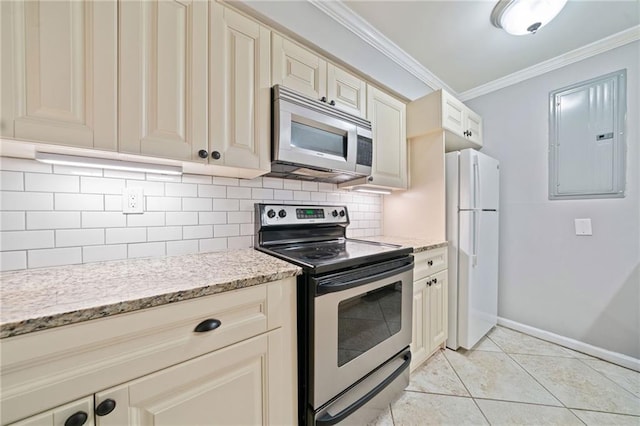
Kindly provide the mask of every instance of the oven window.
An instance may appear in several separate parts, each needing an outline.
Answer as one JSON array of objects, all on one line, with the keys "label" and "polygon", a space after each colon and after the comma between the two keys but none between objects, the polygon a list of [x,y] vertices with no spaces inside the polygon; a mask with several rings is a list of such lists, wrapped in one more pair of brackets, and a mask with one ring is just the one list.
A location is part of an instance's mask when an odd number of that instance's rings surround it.
[{"label": "oven window", "polygon": [[339,367],[356,358],[367,351],[400,331],[401,325],[402,282],[397,282],[340,302],[338,306],[338,363]]},{"label": "oven window", "polygon": [[337,134],[329,131],[292,121],[291,124],[291,145],[301,148],[317,152],[334,155],[340,157],[346,158],[347,154],[347,134]]}]

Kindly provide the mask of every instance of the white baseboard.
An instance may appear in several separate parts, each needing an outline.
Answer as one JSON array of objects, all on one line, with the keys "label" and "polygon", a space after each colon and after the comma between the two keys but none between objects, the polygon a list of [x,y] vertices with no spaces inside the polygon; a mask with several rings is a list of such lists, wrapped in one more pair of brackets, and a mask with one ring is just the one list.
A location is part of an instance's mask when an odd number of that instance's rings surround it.
[{"label": "white baseboard", "polygon": [[634,358],[630,356],[608,350],[566,337],[500,317],[498,317],[498,325],[506,327],[529,335],[550,342],[593,356],[624,367],[640,372],[640,359]]}]

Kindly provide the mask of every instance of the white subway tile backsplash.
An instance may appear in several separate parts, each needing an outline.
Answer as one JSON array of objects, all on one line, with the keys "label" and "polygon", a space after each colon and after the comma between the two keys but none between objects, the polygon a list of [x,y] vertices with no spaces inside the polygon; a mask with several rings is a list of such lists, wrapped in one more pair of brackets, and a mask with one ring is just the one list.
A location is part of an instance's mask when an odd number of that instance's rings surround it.
[{"label": "white subway tile backsplash", "polygon": [[12,192],[2,191],[0,194],[0,210],[5,211],[48,211],[53,209],[53,194],[49,193],[31,192]]},{"label": "white subway tile backsplash", "polygon": [[213,238],[211,239],[205,239],[199,240],[199,252],[209,252],[225,250],[227,249],[227,238]]},{"label": "white subway tile backsplash", "polygon": [[199,244],[198,240],[183,240],[181,241],[171,241],[166,243],[166,251],[168,256],[182,255],[184,254],[197,253],[199,250]]},{"label": "white subway tile backsplash", "polygon": [[45,212],[39,211],[35,211],[31,212],[27,212],[27,229],[31,230],[44,229],[59,229],[80,228],[80,212],[65,212],[49,211]]},{"label": "white subway tile backsplash", "polygon": [[44,192],[78,192],[80,187],[80,179],[78,176],[62,175],[35,173],[25,173],[25,191]]},{"label": "white subway tile backsplash", "polygon": [[121,244],[119,245],[89,246],[82,248],[83,263],[93,262],[126,259],[127,257],[127,248],[126,244]]},{"label": "white subway tile backsplash", "polygon": [[183,211],[212,211],[212,199],[208,198],[182,198],[182,207]]},{"label": "white subway tile backsplash", "polygon": [[105,243],[105,233],[104,229],[71,229],[69,230],[59,230],[55,231],[55,243],[56,247],[69,247],[80,246],[101,245]]},{"label": "white subway tile backsplash", "polygon": [[61,248],[38,250],[29,250],[27,253],[29,268],[35,268],[56,266],[82,263],[82,250],[79,246],[72,248]]},{"label": "white subway tile backsplash", "polygon": [[52,166],[48,164],[42,163],[34,160],[28,159],[17,158],[9,157],[0,157],[0,170],[5,170],[27,172],[50,173],[52,172]]},{"label": "white subway tile backsplash", "polygon": [[124,179],[105,178],[93,177],[86,177],[84,176],[80,178],[80,191],[83,193],[114,194],[121,194],[126,185]]},{"label": "white subway tile backsplash", "polygon": [[[354,236],[379,235],[382,227],[382,197],[378,195],[353,193],[337,189],[335,184],[280,179],[271,177],[260,177],[252,180],[194,175],[173,176],[58,166],[53,167],[30,160],[4,158],[0,159],[0,219],[0,259],[5,263],[0,269],[20,269],[60,264],[66,252],[70,256],[61,264],[112,260],[139,257],[222,250],[251,247],[254,237],[254,203],[259,202],[292,202],[303,204],[347,205],[352,219],[348,234]],[[122,189],[126,188],[142,188],[145,198],[144,214],[123,215],[122,210]],[[50,251],[51,260],[44,259]]]},{"label": "white subway tile backsplash", "polygon": [[145,242],[147,237],[146,228],[142,227],[140,228],[114,228],[106,229],[106,240],[105,240],[107,244],[121,244],[126,243]]},{"label": "white subway tile backsplash", "polygon": [[198,196],[201,197],[219,198],[223,198],[227,197],[227,187],[223,186],[215,185],[208,185],[210,184],[204,185],[200,184],[197,189],[198,191]]},{"label": "white subway tile backsplash", "polygon": [[120,212],[83,212],[81,214],[82,228],[103,228],[122,227],[126,226],[126,216]]},{"label": "white subway tile backsplash", "polygon": [[127,227],[134,227],[147,226],[151,227],[156,226],[165,226],[165,212],[145,212],[141,214],[127,214]]},{"label": "white subway tile backsplash", "polygon": [[165,183],[165,196],[190,197],[198,197],[198,184],[169,183]]},{"label": "white subway tile backsplash", "polygon": [[232,199],[242,199],[251,198],[251,193],[252,189],[249,187],[228,187],[226,197]]},{"label": "white subway tile backsplash", "polygon": [[183,225],[198,225],[198,212],[166,212],[166,226]]},{"label": "white subway tile backsplash", "polygon": [[146,196],[146,210],[151,211],[182,211],[182,199],[177,197],[158,197]]},{"label": "white subway tile backsplash", "polygon": [[151,227],[147,229],[147,241],[152,242],[157,241],[161,241],[182,240],[183,237],[182,232],[183,227],[179,226],[172,226],[168,227]]},{"label": "white subway tile backsplash", "polygon": [[200,225],[196,226],[183,226],[183,240],[194,239],[205,239],[213,237],[213,225]]},{"label": "white subway tile backsplash", "polygon": [[211,224],[227,224],[227,213],[223,211],[219,212],[198,212],[198,219],[199,217],[198,223],[202,225]]},{"label": "white subway tile backsplash", "polygon": [[50,230],[41,230],[39,231],[6,231],[0,232],[0,246],[3,251],[10,251],[30,249],[47,248],[54,247],[54,231]]},{"label": "white subway tile backsplash", "polygon": [[27,258],[26,251],[2,251],[0,254],[0,271],[6,271],[26,269],[27,267]]},{"label": "white subway tile backsplash", "polygon": [[156,257],[166,255],[166,242],[153,242],[151,243],[128,244],[128,258]]},{"label": "white subway tile backsplash", "polygon": [[24,174],[20,172],[10,171],[0,171],[0,190],[19,191],[24,191]]},{"label": "white subway tile backsplash", "polygon": [[253,188],[252,191],[252,198],[256,199],[269,200],[273,200],[274,198],[274,190],[272,189],[263,189]]},{"label": "white subway tile backsplash", "polygon": [[7,231],[24,230],[26,227],[26,216],[25,212],[6,212],[2,211],[4,212],[0,212],[0,231]]},{"label": "white subway tile backsplash", "polygon": [[[54,196],[54,204],[55,210],[82,211],[101,211],[105,209],[104,202],[105,196],[96,194],[77,194],[55,193]],[[117,196],[120,200],[120,211],[122,207],[121,196]]]},{"label": "white subway tile backsplash", "polygon": [[247,223],[251,223],[253,218],[253,216],[251,212],[228,212],[227,215],[227,223],[231,224],[240,223],[238,224]]},{"label": "white subway tile backsplash", "polygon": [[239,236],[240,230],[238,224],[228,224],[226,225],[214,225],[214,235],[217,239],[217,237],[228,237]]}]

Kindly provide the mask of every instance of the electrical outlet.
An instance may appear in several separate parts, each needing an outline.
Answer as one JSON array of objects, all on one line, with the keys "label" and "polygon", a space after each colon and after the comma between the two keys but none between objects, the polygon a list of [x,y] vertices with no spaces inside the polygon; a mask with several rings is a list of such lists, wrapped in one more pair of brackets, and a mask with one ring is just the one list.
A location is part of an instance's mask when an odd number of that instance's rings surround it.
[{"label": "electrical outlet", "polygon": [[124,188],[123,191],[123,214],[138,214],[143,213],[144,209],[144,205],[143,188]]}]

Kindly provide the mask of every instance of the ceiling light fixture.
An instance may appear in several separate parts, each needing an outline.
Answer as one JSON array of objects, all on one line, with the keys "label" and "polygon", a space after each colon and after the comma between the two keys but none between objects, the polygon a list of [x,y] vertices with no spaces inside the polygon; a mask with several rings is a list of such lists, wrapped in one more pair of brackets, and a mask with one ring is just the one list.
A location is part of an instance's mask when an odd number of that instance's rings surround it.
[{"label": "ceiling light fixture", "polygon": [[81,167],[96,168],[152,173],[170,175],[182,175],[182,167],[176,166],[160,165],[136,162],[79,156],[39,152],[36,152],[35,159],[38,161],[49,164]]},{"label": "ceiling light fixture", "polygon": [[539,29],[547,24],[558,15],[567,2],[567,0],[500,0],[494,8],[491,14],[491,22],[495,27],[504,29],[508,33],[515,35],[535,34]]}]

